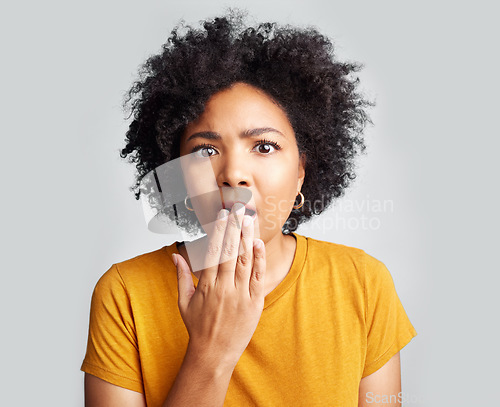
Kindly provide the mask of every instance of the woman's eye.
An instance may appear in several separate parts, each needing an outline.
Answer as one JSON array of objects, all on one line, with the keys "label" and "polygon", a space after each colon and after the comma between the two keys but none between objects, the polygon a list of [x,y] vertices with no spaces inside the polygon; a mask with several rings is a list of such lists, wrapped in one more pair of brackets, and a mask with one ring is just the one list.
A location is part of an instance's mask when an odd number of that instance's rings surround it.
[{"label": "woman's eye", "polygon": [[196,151],[192,152],[199,157],[203,157],[206,158],[216,154],[216,150],[213,147],[209,146],[201,146],[198,148],[194,150]]},{"label": "woman's eye", "polygon": [[266,154],[268,154],[273,152],[277,149],[276,148],[273,144],[269,143],[262,143],[256,146],[256,148],[259,153]]},{"label": "woman's eye", "polygon": [[[197,146],[191,151],[195,156],[201,158],[207,158],[218,154],[217,150],[214,146],[206,144],[201,145]],[[260,154],[267,155],[273,153],[277,150],[279,150],[282,148],[276,143],[268,141],[263,141],[259,143],[253,148]]]}]

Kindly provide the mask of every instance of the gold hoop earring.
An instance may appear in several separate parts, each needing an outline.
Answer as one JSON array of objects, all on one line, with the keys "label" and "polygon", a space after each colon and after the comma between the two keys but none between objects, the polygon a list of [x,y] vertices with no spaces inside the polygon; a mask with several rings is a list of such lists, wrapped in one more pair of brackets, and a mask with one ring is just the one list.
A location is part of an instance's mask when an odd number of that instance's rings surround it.
[{"label": "gold hoop earring", "polygon": [[186,195],[184,202],[186,208],[190,211],[194,211],[195,210],[191,207],[189,207],[187,201],[189,197],[187,196]]},{"label": "gold hoop earring", "polygon": [[303,206],[304,202],[304,196],[299,190],[299,195],[301,196],[301,200],[299,204],[298,205],[294,205],[293,208],[294,209],[299,209]]}]

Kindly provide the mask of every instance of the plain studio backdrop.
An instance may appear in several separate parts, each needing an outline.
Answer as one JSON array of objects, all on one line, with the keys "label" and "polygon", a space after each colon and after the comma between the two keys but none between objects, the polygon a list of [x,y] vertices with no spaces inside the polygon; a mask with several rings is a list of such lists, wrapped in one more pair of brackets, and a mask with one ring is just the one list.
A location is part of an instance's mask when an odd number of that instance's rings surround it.
[{"label": "plain studio backdrop", "polygon": [[493,260],[498,248],[498,111],[499,103],[498,11],[493,2],[479,1],[472,5],[454,1],[251,1],[243,2],[103,1],[46,1],[3,4],[1,14],[1,111],[3,195],[2,204],[1,308],[2,316],[2,374],[0,400],[1,406],[83,406],[83,373],[79,371],[86,347],[90,298],[96,281],[113,264],[172,243],[167,237],[148,232],[140,204],[128,189],[133,183],[134,167],[119,158],[127,125],[120,106],[125,92],[137,77],[137,68],[148,56],[159,51],[175,24],[183,17],[189,25],[224,12],[226,6],[243,6],[254,19],[305,26],[313,25],[334,40],[339,58],[364,63],[360,76],[363,92],[378,103],[371,113],[374,125],[366,129],[368,152],[358,160],[359,176],[344,198],[315,222],[298,228],[299,234],[358,247],[386,263],[392,275],[401,301],[418,334],[401,352],[403,395],[408,406],[464,406],[496,403],[498,352],[498,263]]}]

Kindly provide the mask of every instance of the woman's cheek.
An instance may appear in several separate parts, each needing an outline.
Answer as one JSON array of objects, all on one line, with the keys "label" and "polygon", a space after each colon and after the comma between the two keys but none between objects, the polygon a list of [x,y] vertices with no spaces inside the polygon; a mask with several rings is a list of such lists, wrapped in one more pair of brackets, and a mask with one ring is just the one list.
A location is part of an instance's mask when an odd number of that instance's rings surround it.
[{"label": "woman's cheek", "polygon": [[285,222],[288,217],[290,210],[290,203],[285,199],[279,197],[275,195],[267,195],[264,201],[265,203],[265,209],[261,211],[259,220],[260,226],[262,231],[280,230],[282,226]]}]

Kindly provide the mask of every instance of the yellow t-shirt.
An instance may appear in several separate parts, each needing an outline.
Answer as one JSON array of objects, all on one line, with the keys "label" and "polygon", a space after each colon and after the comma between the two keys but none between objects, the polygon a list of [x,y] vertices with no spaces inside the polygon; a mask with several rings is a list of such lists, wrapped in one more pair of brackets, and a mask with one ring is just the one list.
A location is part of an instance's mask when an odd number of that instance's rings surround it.
[{"label": "yellow t-shirt", "polygon": [[[223,406],[328,406],[357,407],[360,378],[375,372],[408,343],[416,334],[397,295],[391,275],[383,263],[359,249],[305,237],[294,233],[297,243],[295,255],[290,271],[277,287],[265,297],[265,305],[256,331],[234,370]],[[188,335],[177,306],[177,273],[170,254],[178,252],[176,243],[111,266],[98,282],[92,296],[87,350],[81,370],[121,387],[144,393],[148,407],[160,407],[165,400],[179,370],[188,344]],[[196,286],[199,280],[192,274]]]}]

